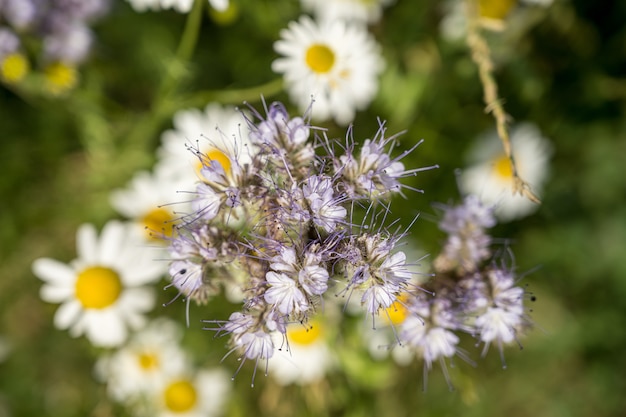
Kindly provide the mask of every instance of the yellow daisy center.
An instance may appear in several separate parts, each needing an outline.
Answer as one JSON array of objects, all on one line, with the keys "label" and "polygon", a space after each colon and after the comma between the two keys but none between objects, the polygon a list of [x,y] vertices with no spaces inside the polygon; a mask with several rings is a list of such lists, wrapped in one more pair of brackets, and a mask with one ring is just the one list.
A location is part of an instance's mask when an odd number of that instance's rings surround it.
[{"label": "yellow daisy center", "polygon": [[313,343],[319,339],[322,333],[320,324],[318,322],[314,322],[309,325],[298,325],[290,326],[287,330],[287,337],[290,343],[293,343],[299,345],[309,345]]},{"label": "yellow daisy center", "polygon": [[187,380],[178,380],[168,385],[164,391],[165,403],[166,407],[171,411],[177,413],[182,413],[190,410],[197,404],[197,392],[194,386]]},{"label": "yellow daisy center", "polygon": [[313,44],[306,50],[305,60],[310,69],[317,73],[326,73],[333,67],[335,60],[335,55],[331,49],[325,45],[321,44]]},{"label": "yellow daisy center", "polygon": [[143,217],[142,222],[146,229],[146,231],[150,237],[157,239],[163,235],[170,237],[172,236],[173,228],[173,217],[170,211],[163,208],[155,208],[149,212]]},{"label": "yellow daisy center", "polygon": [[22,80],[28,71],[29,69],[29,63],[25,56],[19,53],[13,53],[6,56],[0,65],[0,76],[6,83],[16,83]]},{"label": "yellow daisy center", "polygon": [[[229,173],[231,166],[231,161],[228,155],[216,148],[212,148],[205,153],[202,161],[206,165],[210,166],[213,161],[218,162],[222,167],[225,173]],[[198,173],[202,167],[202,163],[198,164]]]},{"label": "yellow daisy center", "polygon": [[64,93],[74,88],[78,81],[78,74],[75,67],[59,62],[49,65],[44,72],[44,76],[46,80],[47,88],[51,93],[56,95]]},{"label": "yellow daisy center", "polygon": [[152,352],[143,352],[138,355],[138,359],[139,365],[142,369],[147,371],[152,370],[158,368],[159,362],[157,355]]},{"label": "yellow daisy center", "polygon": [[85,309],[103,309],[110,306],[117,301],[122,290],[122,286],[120,278],[118,274],[110,268],[102,267],[90,267],[78,274],[75,286],[75,295]]},{"label": "yellow daisy center", "polygon": [[409,297],[401,294],[400,299],[402,301],[395,301],[391,306],[386,309],[386,317],[388,313],[387,319],[393,324],[396,325],[401,324],[406,318],[408,314],[408,311],[403,302],[401,302]]},{"label": "yellow daisy center", "polygon": [[497,176],[508,179],[513,177],[513,171],[510,159],[506,155],[502,155],[494,161],[494,171]]},{"label": "yellow daisy center", "polygon": [[486,18],[499,20],[503,20],[508,14],[516,4],[517,0],[479,0],[479,12],[480,16]]}]

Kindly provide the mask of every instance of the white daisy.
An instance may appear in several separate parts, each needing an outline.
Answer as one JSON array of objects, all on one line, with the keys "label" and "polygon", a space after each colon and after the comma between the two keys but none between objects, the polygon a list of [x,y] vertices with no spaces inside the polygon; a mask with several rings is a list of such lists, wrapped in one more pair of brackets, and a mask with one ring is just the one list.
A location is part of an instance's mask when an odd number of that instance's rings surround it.
[{"label": "white daisy", "polygon": [[297,22],[290,22],[288,28],[281,31],[281,39],[274,43],[274,50],[283,56],[272,63],[272,70],[283,75],[292,100],[304,112],[310,107],[312,95],[315,100],[312,109],[312,116],[320,121],[332,117],[340,124],[348,124],[355,118],[355,111],[365,108],[372,100],[378,91],[378,82],[377,78],[383,67],[383,62],[379,46],[362,25],[350,25],[340,20],[324,21],[318,24],[308,17],[304,16]]},{"label": "white daisy", "polygon": [[147,393],[153,394],[163,385],[169,376],[178,375],[186,369],[187,361],[185,353],[180,346],[182,331],[177,323],[164,318],[160,318],[152,322],[144,329],[134,335],[128,344],[110,356],[101,358],[96,365],[96,374],[106,383],[109,394],[115,401],[125,403],[138,402],[145,398]]},{"label": "white daisy", "polygon": [[[553,0],[479,0],[477,3],[477,11],[479,15],[481,26],[487,29],[497,31],[502,31],[506,26],[506,21],[514,18],[518,20],[523,20],[525,16],[519,5],[548,7],[552,4]],[[442,2],[443,8],[443,17],[440,23],[440,31],[444,39],[451,41],[459,41],[465,38],[467,31],[467,4],[461,0],[450,0]]]},{"label": "white daisy", "polygon": [[293,323],[288,326],[286,336],[288,345],[282,342],[283,334],[275,333],[280,340],[275,341],[276,346],[289,346],[276,352],[269,363],[269,374],[281,385],[297,384],[301,385],[310,384],[321,380],[333,364],[332,356],[324,336],[324,322],[314,319],[305,324]]},{"label": "white daisy", "polygon": [[[495,214],[502,222],[525,216],[536,210],[538,206],[527,198],[517,194],[513,195],[513,179],[511,166],[503,150],[499,137],[494,133],[480,139],[470,152],[470,158],[472,165],[463,172],[460,181],[461,188],[464,193],[478,195],[486,205],[495,205]],[[511,130],[511,143],[518,173],[521,178],[528,183],[534,193],[539,194],[548,173],[549,168],[548,164],[552,151],[550,143],[541,134],[537,127],[529,123],[524,123]]]},{"label": "white daisy", "polygon": [[156,411],[150,416],[157,417],[209,417],[221,415],[227,400],[231,383],[230,376],[221,370],[200,370],[194,373],[188,371],[171,377],[166,380],[155,395]]},{"label": "white daisy", "polygon": [[185,184],[159,172],[152,173],[145,171],[137,172],[126,188],[114,190],[110,196],[111,204],[116,211],[136,223],[140,229],[144,231],[144,235],[152,240],[156,240],[164,236],[168,237],[172,236],[172,230],[177,218],[189,212],[188,196],[181,195],[180,191],[190,188],[190,184]]},{"label": "white daisy", "polygon": [[94,225],[84,224],[77,231],[77,246],[78,258],[67,264],[47,258],[41,258],[34,261],[33,272],[46,283],[41,288],[41,298],[48,302],[61,304],[54,317],[54,324],[61,329],[68,329],[73,337],[84,334],[94,346],[118,346],[126,340],[129,328],[134,329],[142,327],[145,322],[144,314],[154,307],[155,295],[151,288],[146,288],[145,285],[158,280],[162,273],[163,265],[155,261],[149,252],[145,250],[145,243],[142,236],[137,235],[136,229],[117,221],[110,221],[105,225],[99,238]]},{"label": "white daisy", "polygon": [[380,20],[383,7],[391,4],[394,0],[301,0],[302,8],[313,13],[318,20],[334,20],[341,19],[347,21],[354,21],[362,23],[374,23]]},{"label": "white daisy", "polygon": [[[127,0],[136,11],[141,12],[148,10],[173,9],[180,13],[188,13],[192,8],[194,0]],[[219,11],[223,11],[227,9],[229,4],[229,0],[207,0],[211,7]]]},{"label": "white daisy", "polygon": [[166,176],[192,184],[197,181],[202,165],[197,153],[204,155],[205,159],[214,160],[220,163],[224,171],[228,172],[230,168],[232,159],[236,158],[240,166],[251,162],[252,146],[248,138],[248,131],[246,122],[242,114],[233,107],[223,107],[215,103],[210,103],[203,111],[196,109],[189,109],[180,111],[175,114],[173,120],[174,129],[164,132],[161,137],[161,146],[158,152],[159,158],[155,170]]}]

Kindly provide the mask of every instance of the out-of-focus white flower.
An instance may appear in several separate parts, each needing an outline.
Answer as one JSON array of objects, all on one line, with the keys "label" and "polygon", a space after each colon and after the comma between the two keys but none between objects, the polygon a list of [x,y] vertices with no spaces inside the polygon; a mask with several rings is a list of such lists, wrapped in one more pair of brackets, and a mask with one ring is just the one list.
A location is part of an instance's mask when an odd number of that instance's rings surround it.
[{"label": "out-of-focus white flower", "polygon": [[354,119],[356,110],[361,110],[369,104],[379,90],[377,77],[384,66],[379,47],[364,27],[357,25],[350,25],[340,20],[324,21],[317,23],[308,17],[304,16],[297,21],[290,22],[288,28],[281,31],[281,39],[274,43],[274,49],[282,56],[272,63],[272,68],[275,72],[283,74],[291,98],[304,113],[311,105],[311,97],[313,97],[312,114],[313,118],[321,120],[332,118],[340,124],[348,124]]},{"label": "out-of-focus white flower", "polygon": [[151,416],[158,417],[211,417],[221,415],[227,400],[231,384],[230,377],[222,370],[215,369],[211,370],[202,369],[195,372],[188,371],[177,375],[172,375],[163,383],[155,398],[156,408]]},{"label": "out-of-focus white flower", "polygon": [[334,20],[341,19],[347,21],[353,21],[361,23],[375,23],[381,19],[383,7],[387,6],[393,2],[393,0],[370,0],[366,1],[360,0],[301,0],[302,8],[313,13],[318,20]]},{"label": "out-of-focus white flower", "polygon": [[110,221],[104,227],[99,238],[94,225],[85,224],[79,228],[77,234],[77,246],[78,258],[67,264],[47,258],[41,258],[34,261],[33,272],[46,283],[41,287],[41,298],[48,302],[61,304],[54,317],[54,324],[61,329],[69,329],[71,335],[75,337],[84,334],[94,346],[119,346],[127,339],[128,328],[135,329],[142,327],[145,323],[144,314],[153,308],[155,298],[154,291],[144,285],[158,280],[162,273],[163,265],[155,261],[150,251],[146,250],[145,242],[135,229],[117,221]]},{"label": "out-of-focus white flower", "polygon": [[[136,11],[141,12],[148,10],[173,9],[180,13],[188,13],[192,8],[194,0],[127,0]],[[207,0],[211,7],[219,11],[223,11],[227,9],[229,4],[229,0]]]},{"label": "out-of-focus white flower", "polygon": [[106,382],[109,394],[116,401],[126,403],[142,402],[148,394],[153,395],[173,376],[177,376],[186,369],[188,365],[186,356],[179,344],[182,337],[182,333],[178,323],[162,318],[152,322],[144,329],[134,335],[128,344],[111,355],[100,359],[96,366],[96,372],[99,378]]},{"label": "out-of-focus white flower", "polygon": [[[510,163],[503,150],[499,138],[493,133],[479,139],[470,152],[470,167],[463,172],[460,181],[463,193],[478,195],[483,202],[488,205],[494,205],[496,217],[503,221],[508,221],[528,215],[537,209],[538,205],[532,202],[527,198],[518,194],[513,195],[513,173]],[[550,143],[541,134],[537,127],[529,123],[524,123],[511,130],[511,141],[518,174],[522,179],[528,183],[534,193],[539,194],[548,173],[549,168],[548,164],[552,151]]]},{"label": "out-of-focus white flower", "polygon": [[284,335],[277,333],[277,337],[282,339],[275,342],[276,346],[284,346],[284,348],[277,351],[269,363],[269,374],[281,385],[297,384],[304,385],[316,382],[322,379],[333,364],[332,356],[324,336],[324,323],[320,320],[314,319],[305,324],[295,323],[288,326],[286,336],[287,343],[281,343]]},{"label": "out-of-focus white flower", "polygon": [[181,110],[174,115],[173,121],[174,129],[164,132],[161,137],[161,146],[158,152],[159,159],[155,169],[164,175],[193,184],[198,180],[202,166],[202,162],[199,156],[206,160],[217,161],[222,167],[225,172],[229,171],[234,158],[240,166],[251,162],[252,147],[249,141],[247,125],[243,115],[233,107],[224,107],[215,103],[210,103],[203,111],[196,109]]},{"label": "out-of-focus white flower", "polygon": [[136,173],[125,189],[114,190],[110,196],[111,204],[116,211],[134,222],[144,231],[144,235],[155,239],[172,236],[172,232],[176,219],[188,213],[190,208],[188,203],[189,197],[182,197],[178,192],[189,188],[191,184],[185,184],[159,172],[151,173],[144,170]]}]

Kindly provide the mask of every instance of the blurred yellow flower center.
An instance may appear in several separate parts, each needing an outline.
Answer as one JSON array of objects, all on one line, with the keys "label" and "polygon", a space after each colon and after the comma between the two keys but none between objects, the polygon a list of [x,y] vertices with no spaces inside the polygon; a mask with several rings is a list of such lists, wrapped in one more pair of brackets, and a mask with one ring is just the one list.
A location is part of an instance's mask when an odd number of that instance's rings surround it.
[{"label": "blurred yellow flower center", "polygon": [[[403,302],[399,301],[395,301],[391,306],[386,309],[388,316],[388,320],[390,320],[391,324],[397,325],[402,323],[406,318],[408,314],[408,311]],[[400,298],[402,300],[409,298],[401,295]]]},{"label": "blurred yellow flower center", "polygon": [[480,16],[486,18],[499,20],[503,20],[517,3],[517,0],[479,0],[479,12]]},{"label": "blurred yellow flower center", "polygon": [[45,70],[44,74],[49,92],[56,95],[64,93],[70,90],[76,86],[78,79],[78,75],[75,68],[66,64],[58,62],[48,66]]},{"label": "blurred yellow flower center", "polygon": [[0,65],[0,76],[6,83],[16,83],[22,80],[28,71],[29,69],[29,64],[25,56],[19,53],[13,53],[6,56]]},{"label": "blurred yellow flower center", "polygon": [[321,327],[318,322],[314,322],[309,325],[296,325],[290,326],[287,330],[287,337],[290,343],[293,343],[299,345],[309,345],[313,343],[319,339],[321,335]]},{"label": "blurred yellow flower center", "polygon": [[305,59],[307,64],[314,72],[319,73],[326,73],[334,66],[335,56],[332,50],[326,46],[321,44],[314,44],[307,49]]},{"label": "blurred yellow flower center", "polygon": [[155,208],[149,212],[143,217],[142,222],[146,229],[146,231],[150,237],[157,239],[164,235],[168,237],[172,237],[173,227],[173,217],[170,211],[163,208]]},{"label": "blurred yellow flower center", "polygon": [[[202,162],[205,164],[210,166],[213,161],[218,162],[222,167],[225,173],[229,173],[231,166],[231,162],[229,156],[220,150],[216,148],[212,148],[206,152]],[[198,169],[198,173],[202,167],[202,164],[199,164]]]},{"label": "blurred yellow flower center", "polygon": [[85,309],[102,309],[110,306],[118,299],[122,289],[121,281],[119,276],[116,272],[109,268],[103,267],[91,267],[84,270],[78,275],[75,286],[75,293],[76,297]]},{"label": "blurred yellow flower center", "polygon": [[513,174],[512,166],[510,160],[505,154],[496,159],[494,163],[494,168],[495,174],[502,178],[512,178]]},{"label": "blurred yellow flower center", "polygon": [[166,407],[171,411],[177,413],[181,413],[189,411],[196,405],[197,399],[197,393],[195,388],[188,380],[179,380],[168,385],[164,393]]},{"label": "blurred yellow flower center", "polygon": [[158,357],[154,353],[150,352],[143,352],[139,354],[138,359],[140,367],[145,370],[151,370],[157,368],[159,364]]}]

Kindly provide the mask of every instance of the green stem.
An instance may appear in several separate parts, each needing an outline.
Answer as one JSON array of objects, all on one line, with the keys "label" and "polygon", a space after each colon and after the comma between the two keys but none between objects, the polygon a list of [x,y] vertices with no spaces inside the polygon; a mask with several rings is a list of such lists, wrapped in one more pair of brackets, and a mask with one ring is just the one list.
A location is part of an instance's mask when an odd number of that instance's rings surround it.
[{"label": "green stem", "polygon": [[179,60],[188,61],[191,57],[195,49],[200,30],[202,19],[202,12],[204,4],[207,0],[195,0],[192,9],[188,15],[188,16],[182,36],[176,52],[176,56]]},{"label": "green stem", "polygon": [[247,88],[227,90],[208,90],[196,92],[171,102],[168,107],[180,108],[195,107],[201,107],[212,101],[218,102],[222,104],[240,104],[247,101],[252,102],[258,101],[263,97],[267,98],[278,94],[283,91],[283,82],[282,78],[278,78],[261,85]]}]

